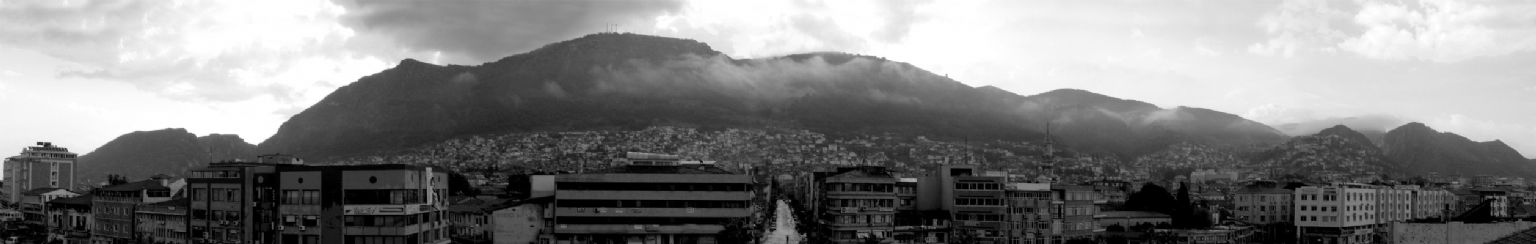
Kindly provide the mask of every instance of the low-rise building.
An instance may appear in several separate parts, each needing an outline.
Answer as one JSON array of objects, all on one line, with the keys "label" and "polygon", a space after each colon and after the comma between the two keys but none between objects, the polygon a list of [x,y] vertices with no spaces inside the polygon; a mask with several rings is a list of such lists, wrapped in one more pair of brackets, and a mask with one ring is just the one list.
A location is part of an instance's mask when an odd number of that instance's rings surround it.
[{"label": "low-rise building", "polygon": [[171,200],[173,196],[179,193],[186,184],[185,179],[174,179],[162,176],[157,176],[147,180],[105,187],[96,190],[92,205],[94,217],[92,232],[92,239],[94,243],[130,243],[136,241],[135,232],[137,228],[135,214],[141,205],[163,202]]},{"label": "low-rise building", "polygon": [[184,244],[189,243],[188,212],[190,203],[187,198],[179,198],[174,200],[142,205],[136,210],[136,228],[135,235],[138,243],[171,244]]},{"label": "low-rise building", "polygon": [[49,233],[47,238],[49,242],[57,241],[64,244],[84,244],[91,243],[91,231],[94,220],[92,212],[93,195],[86,194],[80,196],[56,199],[48,202],[46,208],[48,218],[47,225]]},{"label": "low-rise building", "polygon": [[46,203],[55,199],[79,196],[80,194],[61,188],[36,188],[23,193],[21,200],[18,204],[20,210],[23,215],[23,220],[29,223],[44,225],[46,220],[45,205]]}]

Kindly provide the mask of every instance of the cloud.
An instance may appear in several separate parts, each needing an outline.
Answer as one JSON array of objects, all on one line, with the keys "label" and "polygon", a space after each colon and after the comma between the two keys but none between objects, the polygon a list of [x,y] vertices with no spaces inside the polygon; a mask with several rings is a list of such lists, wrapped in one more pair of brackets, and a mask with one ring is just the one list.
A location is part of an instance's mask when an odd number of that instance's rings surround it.
[{"label": "cloud", "polygon": [[160,1],[9,1],[0,8],[0,43],[38,52],[74,64],[58,72],[58,77],[128,82],[140,89],[177,99],[203,101],[241,101],[269,94],[281,101],[309,100],[307,92],[317,85],[330,86],[320,80],[337,79],[351,80],[361,75],[360,71],[382,66],[376,59],[348,51],[343,45],[354,33],[334,21],[344,10],[339,6],[325,2],[291,0],[287,1],[196,1],[184,2]]},{"label": "cloud", "polygon": [[401,48],[422,52],[443,52],[449,62],[485,62],[536,48],[542,45],[579,36],[584,34],[603,31],[614,25],[626,28],[648,25],[654,17],[679,9],[683,4],[678,1],[616,1],[594,0],[559,1],[478,1],[474,0],[426,1],[404,1],[400,0],[368,1],[337,0],[347,11],[341,22],[362,34],[377,35],[396,43]]},{"label": "cloud", "polygon": [[1249,51],[1259,54],[1281,56],[1292,56],[1299,53],[1344,51],[1369,58],[1388,60],[1415,60],[1437,62],[1457,62],[1473,58],[1505,55],[1520,52],[1536,50],[1536,2],[1513,0],[1491,0],[1469,1],[1435,0],[1388,1],[1380,0],[1336,1],[1306,0],[1288,0],[1262,18],[1259,23],[1266,31],[1268,39],[1250,46]]},{"label": "cloud", "polygon": [[1283,2],[1274,10],[1266,14],[1258,21],[1258,25],[1268,34],[1268,40],[1248,46],[1249,51],[1255,54],[1289,57],[1293,56],[1299,53],[1315,51],[1334,51],[1328,47],[1345,38],[1346,34],[1337,28],[1348,14],[1340,5],[1343,1],[1319,0],[1289,0]]},{"label": "cloud", "polygon": [[825,51],[864,52],[881,45],[905,42],[911,35],[914,27],[932,19],[931,13],[924,11],[931,1],[884,1],[862,0],[838,1],[795,1],[748,0],[744,1],[690,1],[679,11],[658,17],[653,28],[665,35],[682,36],[720,45],[723,52],[736,56],[756,57],[799,52]]}]

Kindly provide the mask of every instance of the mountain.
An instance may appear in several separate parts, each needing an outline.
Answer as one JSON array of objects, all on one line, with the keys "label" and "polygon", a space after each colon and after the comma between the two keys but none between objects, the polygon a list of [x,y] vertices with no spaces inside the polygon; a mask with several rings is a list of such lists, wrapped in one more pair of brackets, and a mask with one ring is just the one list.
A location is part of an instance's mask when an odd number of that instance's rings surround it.
[{"label": "mountain", "polygon": [[1383,115],[1361,115],[1359,116],[1337,117],[1291,123],[1279,124],[1274,127],[1287,135],[1296,136],[1301,136],[1314,134],[1324,129],[1339,125],[1344,125],[1370,138],[1372,142],[1379,146],[1386,131],[1406,123],[1404,120],[1395,116]]},{"label": "mountain", "polygon": [[1400,167],[1390,159],[1363,134],[1343,125],[1336,125],[1312,135],[1292,138],[1287,142],[1256,154],[1252,161],[1279,174],[1311,174],[1329,172],[1353,174],[1376,173],[1392,173]]},{"label": "mountain", "polygon": [[1262,124],[1230,114],[1202,108],[1180,107],[1164,109],[1145,102],[1115,98],[1082,90],[1064,89],[1031,96],[1026,99],[1027,107],[1038,109],[1036,115],[1051,120],[1053,133],[1060,136],[1065,144],[1080,151],[1114,153],[1124,157],[1131,157],[1148,154],[1181,142],[1198,142],[1202,144],[1246,147],[1251,146],[1267,146],[1281,142],[1286,138],[1279,131]]},{"label": "mountain", "polygon": [[1432,172],[1447,174],[1475,175],[1480,174],[1532,177],[1534,172],[1530,160],[1501,141],[1476,142],[1453,133],[1437,131],[1421,123],[1414,122],[1406,124],[1391,130],[1385,135],[1383,150],[1389,157],[1399,162],[1404,170],[1417,174],[1426,174]]},{"label": "mountain", "polygon": [[138,131],[122,135],[91,152],[79,157],[78,162],[80,166],[77,170],[77,181],[91,185],[105,181],[109,174],[125,175],[130,180],[142,179],[157,174],[181,175],[189,169],[202,166],[212,161],[254,157],[255,146],[247,143],[237,135],[212,134],[201,138],[181,128],[172,128],[152,131]]},{"label": "mountain", "polygon": [[390,69],[364,77],[340,89],[286,121],[272,137],[258,146],[258,152],[294,154],[315,161],[397,152],[432,143],[475,135],[539,131],[595,130],[635,130],[655,126],[681,126],[708,129],[756,127],[780,127],[808,129],[833,136],[890,133],[927,136],[943,140],[1041,140],[1046,122],[1061,125],[1051,133],[1065,144],[1128,157],[1185,141],[1216,142],[1220,144],[1274,143],[1285,137],[1272,128],[1229,114],[1198,108],[1163,109],[1141,102],[1123,100],[1079,90],[1059,90],[1026,97],[993,87],[976,88],[907,64],[876,57],[842,53],[810,53],[758,59],[733,59],[694,40],[627,34],[604,33],[551,44],[535,50],[476,66],[434,65],[408,59]]}]

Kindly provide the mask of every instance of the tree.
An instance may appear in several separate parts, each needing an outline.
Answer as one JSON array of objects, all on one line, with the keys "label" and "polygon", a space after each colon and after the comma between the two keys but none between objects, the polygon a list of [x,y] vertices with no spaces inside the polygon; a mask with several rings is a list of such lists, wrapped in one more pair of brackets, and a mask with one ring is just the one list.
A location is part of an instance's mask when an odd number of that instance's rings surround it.
[{"label": "tree", "polygon": [[1155,184],[1147,183],[1142,186],[1140,190],[1129,196],[1124,206],[1126,210],[1135,211],[1149,211],[1172,215],[1174,214],[1176,201],[1172,195],[1164,188]]},{"label": "tree", "polygon": [[463,195],[474,196],[479,194],[479,190],[474,186],[472,186],[464,175],[459,173],[450,171],[448,173],[449,177],[448,182],[450,195]]},{"label": "tree", "polygon": [[753,239],[747,218],[733,218],[728,222],[720,232],[716,234],[717,243],[752,243]]},{"label": "tree", "polygon": [[121,175],[115,174],[109,174],[108,177],[108,186],[112,186],[124,184],[128,183],[128,182],[127,178]]}]

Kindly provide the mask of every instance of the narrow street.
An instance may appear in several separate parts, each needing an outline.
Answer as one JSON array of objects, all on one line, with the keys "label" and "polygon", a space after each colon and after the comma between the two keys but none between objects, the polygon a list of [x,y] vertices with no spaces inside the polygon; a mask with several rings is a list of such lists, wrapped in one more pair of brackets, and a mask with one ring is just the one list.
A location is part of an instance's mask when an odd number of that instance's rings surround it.
[{"label": "narrow street", "polygon": [[796,223],[792,213],[793,209],[783,200],[778,200],[775,212],[775,225],[772,231],[768,234],[763,236],[764,239],[761,243],[768,244],[787,244],[800,243],[803,237],[795,230]]}]

